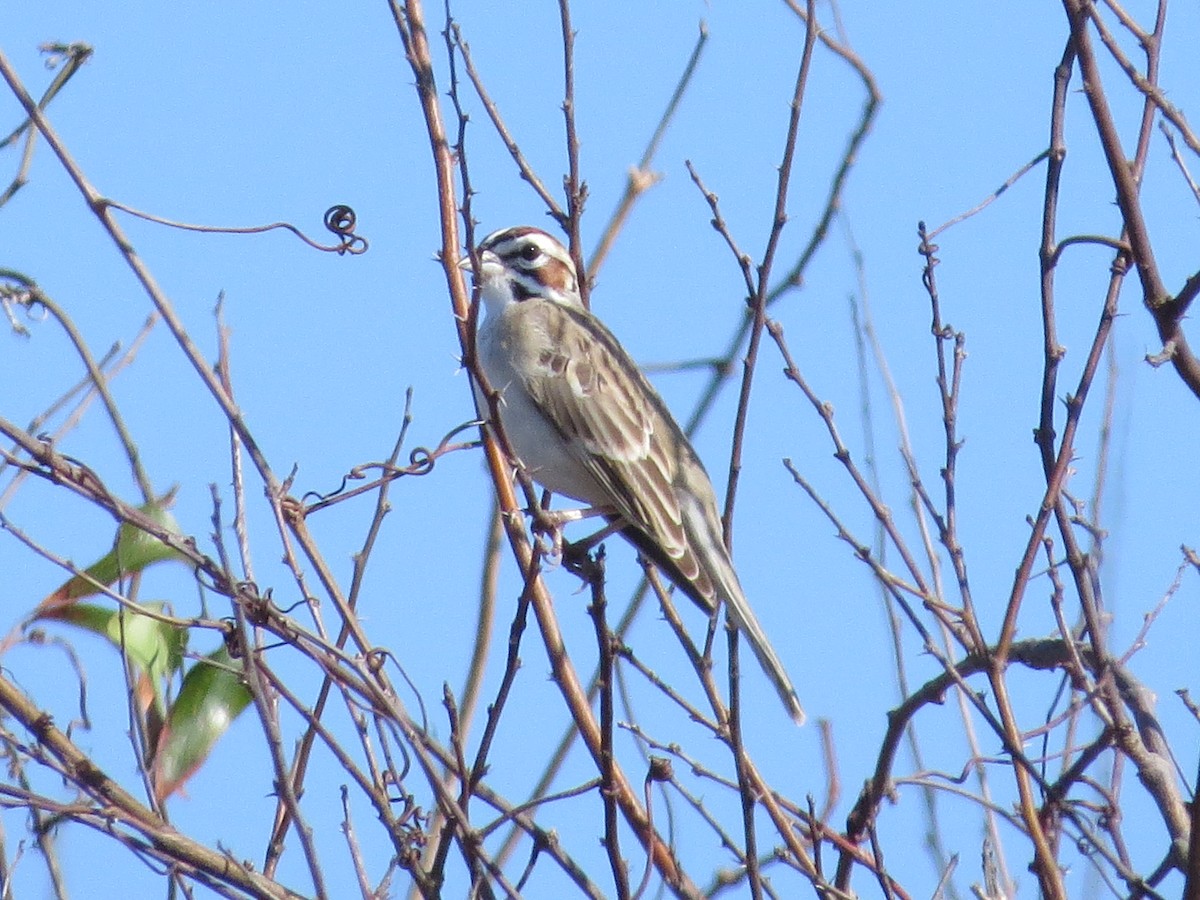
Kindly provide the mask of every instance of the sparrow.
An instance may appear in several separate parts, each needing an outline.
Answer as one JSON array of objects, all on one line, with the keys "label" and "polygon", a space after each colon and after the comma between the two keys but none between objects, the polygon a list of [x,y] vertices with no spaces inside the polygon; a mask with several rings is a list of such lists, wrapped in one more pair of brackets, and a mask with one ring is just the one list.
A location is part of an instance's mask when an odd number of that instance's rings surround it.
[{"label": "sparrow", "polygon": [[[477,248],[477,285],[486,313],[475,334],[475,357],[492,389],[499,393],[498,411],[511,450],[532,479],[554,494],[564,495],[597,510],[710,617],[723,602],[794,721],[801,725],[805,716],[793,685],[744,594],[725,543],[714,489],[701,461],[661,398],[611,332],[582,304],[578,275],[570,254],[556,238],[536,227],[516,226],[491,233]],[[490,407],[479,392],[481,412]]]}]

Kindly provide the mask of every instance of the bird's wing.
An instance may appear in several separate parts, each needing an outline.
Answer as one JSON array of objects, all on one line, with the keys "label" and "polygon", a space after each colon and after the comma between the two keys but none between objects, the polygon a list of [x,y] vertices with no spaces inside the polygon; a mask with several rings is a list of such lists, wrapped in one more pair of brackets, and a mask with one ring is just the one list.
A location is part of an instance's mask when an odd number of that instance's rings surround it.
[{"label": "bird's wing", "polygon": [[699,568],[690,552],[675,482],[680,463],[679,434],[656,393],[607,328],[587,312],[553,303],[542,307],[548,344],[525,374],[527,391],[548,419],[566,439],[576,457],[608,494],[607,501],[627,523],[643,532],[689,581],[697,577]]}]

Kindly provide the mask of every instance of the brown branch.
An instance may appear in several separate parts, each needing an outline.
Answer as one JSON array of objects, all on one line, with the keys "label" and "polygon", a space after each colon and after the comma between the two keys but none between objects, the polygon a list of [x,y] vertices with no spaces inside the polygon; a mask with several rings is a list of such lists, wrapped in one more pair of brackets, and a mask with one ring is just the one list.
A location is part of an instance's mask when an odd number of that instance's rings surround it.
[{"label": "brown branch", "polygon": [[[460,256],[454,178],[455,167],[442,118],[425,26],[423,7],[419,0],[391,0],[393,15],[416,81],[416,89],[431,146],[439,203],[441,238],[441,262],[446,278],[460,344],[466,358],[473,343],[473,335],[468,331],[469,307],[463,274],[457,263]],[[601,765],[601,741],[599,728],[564,644],[550,595],[539,576],[534,575],[527,588],[550,663],[553,677],[595,763]],[[661,875],[676,893],[693,897],[698,891],[677,863],[667,843],[651,830],[634,790],[619,768],[614,771],[616,799],[629,825],[652,856]],[[521,571],[536,573],[536,564],[513,488],[508,461],[490,430],[486,430],[484,446],[485,456],[502,512],[506,534]]]},{"label": "brown branch", "polygon": [[[618,820],[615,785],[615,758],[613,745],[614,727],[614,699],[615,663],[614,640],[607,623],[607,599],[605,589],[605,554],[602,544],[593,556],[569,554],[563,563],[573,572],[582,578],[592,594],[588,610],[593,621],[598,648],[600,676],[599,683],[601,746],[601,791],[604,813],[604,837],[602,841],[613,877],[616,896],[622,900],[631,897],[628,866],[620,852]],[[643,803],[649,821],[651,810],[647,796]]]},{"label": "brown branch", "polygon": [[0,676],[0,705],[31,734],[38,746],[64,767],[70,778],[97,806],[85,810],[89,814],[104,813],[142,835],[151,845],[171,859],[176,867],[188,874],[202,873],[216,882],[239,889],[256,898],[301,898],[301,894],[293,892],[238,862],[229,855],[214,851],[177,832],[115,782],[54,725],[49,716],[28,698],[7,678]]},{"label": "brown branch", "polygon": [[[1152,315],[1164,345],[1170,348],[1170,359],[1180,377],[1192,392],[1200,398],[1200,361],[1191,350],[1171,296],[1160,275],[1148,228],[1141,209],[1139,176],[1129,164],[1104,89],[1088,26],[1092,4],[1086,0],[1063,0],[1081,73],[1083,88],[1116,191],[1117,200],[1131,249],[1131,256],[1141,282],[1143,303]],[[1149,96],[1146,103],[1154,103]]]},{"label": "brown branch", "polygon": [[535,191],[542,200],[550,214],[561,226],[566,222],[567,216],[555,198],[545,186],[525,157],[518,143],[507,127],[495,102],[487,91],[482,78],[475,67],[468,44],[462,39],[459,27],[454,23],[452,30],[455,45],[462,57],[467,74],[497,133],[517,165],[519,174]]},{"label": "brown branch", "polygon": [[659,180],[659,176],[651,172],[649,167],[686,91],[690,85],[708,38],[708,29],[705,22],[701,21],[696,44],[663,114],[639,161],[628,173],[625,191],[617,206],[604,229],[590,260],[585,280],[589,285],[593,283],[617,236],[623,227],[637,200]]},{"label": "brown branch", "polygon": [[[1183,810],[1161,742],[1148,744],[1143,741],[1158,735],[1159,727],[1150,707],[1151,697],[1129,672],[1112,661],[1099,659],[1084,644],[1072,648],[1061,639],[1035,640],[1013,643],[1007,655],[1008,661],[1038,671],[1070,668],[1077,653],[1097,679],[1103,672],[1112,672],[1122,700],[1140,722],[1139,732],[1129,728],[1113,730],[1113,742],[1134,761],[1143,782],[1147,784],[1169,829],[1178,844]],[[874,775],[868,780],[847,820],[845,838],[855,845],[865,839],[892,784],[892,769],[905,729],[916,714],[929,704],[940,704],[946,692],[956,686],[964,690],[964,680],[976,674],[990,675],[995,650],[970,654],[922,686],[888,714],[888,728],[878,756]],[[1077,764],[1072,770],[1073,783],[1062,777],[1053,785],[1043,784],[1044,808],[1065,795],[1082,776],[1085,767]],[[843,887],[848,886],[848,871],[853,862],[843,850],[835,883]],[[1008,749],[1017,767],[1028,770],[1029,762],[1020,758],[1019,744]],[[1074,815],[1069,804],[1054,802],[1057,811],[1071,819]],[[1099,753],[1088,753],[1089,762],[1099,757]]]},{"label": "brown branch", "polygon": [[[562,105],[564,120],[568,170],[563,180],[567,203],[567,219],[561,223],[567,232],[569,250],[577,273],[587,273],[583,260],[580,227],[588,187],[581,180],[579,157],[580,145],[576,127],[574,64],[574,48],[575,34],[571,20],[569,0],[559,0],[559,6],[563,60],[564,97]],[[584,307],[589,306],[590,284],[586,278],[581,278],[578,287]]]},{"label": "brown branch", "polygon": [[0,52],[0,74],[47,142],[97,218],[153,304],[199,377],[219,405],[223,414],[238,433],[273,497],[277,494],[278,482],[238,409],[224,391],[212,368],[191,339],[173,306],[112,215],[110,203],[98,193],[75,162],[56,132],[32,99],[4,54]]}]

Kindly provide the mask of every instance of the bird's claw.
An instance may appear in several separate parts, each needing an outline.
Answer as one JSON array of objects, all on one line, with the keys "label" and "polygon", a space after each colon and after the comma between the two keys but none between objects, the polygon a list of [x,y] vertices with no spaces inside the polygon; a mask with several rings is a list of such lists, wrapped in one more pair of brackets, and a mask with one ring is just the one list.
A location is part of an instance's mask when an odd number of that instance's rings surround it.
[{"label": "bird's claw", "polygon": [[[543,507],[525,511],[532,517],[531,527],[539,549],[550,564],[557,565],[562,561],[565,549],[568,553],[574,544],[564,541],[563,530],[566,524],[608,514],[608,509],[595,508],[548,510]],[[580,542],[584,552],[613,530],[610,525],[593,537]]]},{"label": "bird's claw", "polygon": [[[533,518],[533,532],[538,551],[550,566],[557,566],[562,560],[564,543],[562,523],[546,521],[535,512]],[[550,514],[543,513],[546,519],[550,518]]]}]

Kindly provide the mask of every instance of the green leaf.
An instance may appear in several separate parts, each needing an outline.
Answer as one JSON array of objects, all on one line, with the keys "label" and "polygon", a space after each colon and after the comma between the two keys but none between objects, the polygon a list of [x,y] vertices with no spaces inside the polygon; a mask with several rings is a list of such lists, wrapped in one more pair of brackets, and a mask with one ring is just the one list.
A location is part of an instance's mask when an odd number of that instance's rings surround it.
[{"label": "green leaf", "polygon": [[[128,658],[146,683],[140,686],[139,697],[144,712],[152,699],[159,710],[163,710],[163,689],[168,679],[181,668],[188,637],[187,630],[122,607],[115,610],[93,604],[73,603],[68,605],[46,609],[38,618],[66,622],[108,639],[119,649],[123,647]],[[168,605],[163,601],[140,603],[143,608],[162,613]],[[148,690],[151,696],[142,696]]]},{"label": "green leaf", "polygon": [[[187,629],[122,609],[110,617],[106,634],[118,648],[123,645],[130,659],[157,683],[167,678],[180,668],[187,643]],[[162,613],[167,607],[164,602],[140,604]]]},{"label": "green leaf", "polygon": [[[119,649],[123,646],[130,660],[139,668],[157,677],[165,677],[180,668],[187,641],[187,630],[123,607],[115,610],[91,604],[74,604],[48,612],[42,617],[67,622],[107,638]],[[146,610],[163,613],[168,604],[160,601],[140,603]]]},{"label": "green leaf", "polygon": [[[96,583],[108,586],[129,575],[140,572],[154,563],[174,559],[183,559],[182,555],[154,536],[126,521],[119,526],[112,550],[85,570],[87,577],[81,575],[71,578],[40,603],[39,612],[34,618],[39,618],[45,609],[68,604],[72,601],[99,593]],[[170,512],[157,501],[142,506],[139,510],[169,533],[182,536],[183,532]]]},{"label": "green leaf", "polygon": [[251,696],[241,678],[241,663],[233,660],[223,646],[203,660],[198,661],[187,674],[159,738],[152,771],[156,795],[161,802],[178,790],[200,767],[218,740],[250,702]]}]

